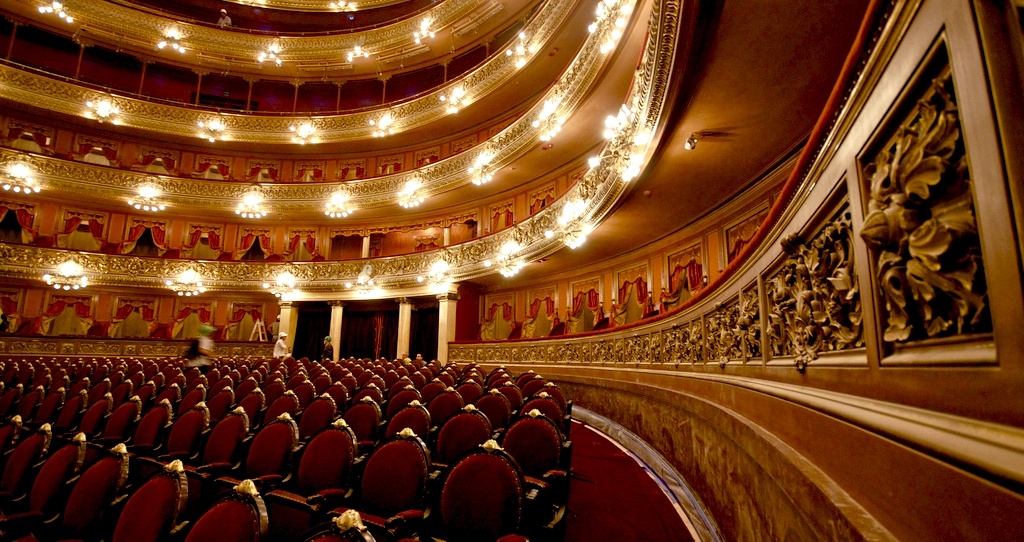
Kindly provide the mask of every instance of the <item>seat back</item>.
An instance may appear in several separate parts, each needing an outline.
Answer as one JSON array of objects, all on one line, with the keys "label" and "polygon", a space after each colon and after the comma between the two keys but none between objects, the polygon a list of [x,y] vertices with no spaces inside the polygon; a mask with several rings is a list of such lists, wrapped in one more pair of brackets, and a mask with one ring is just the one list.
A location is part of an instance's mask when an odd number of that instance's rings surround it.
[{"label": "seat back", "polygon": [[151,450],[156,448],[161,444],[165,430],[172,422],[173,418],[171,405],[169,401],[165,399],[151,408],[146,413],[140,420],[135,430],[132,442],[134,447]]},{"label": "seat back", "polygon": [[395,393],[387,402],[386,418],[390,419],[399,411],[404,408],[413,401],[421,401],[420,393],[410,384],[403,389]]},{"label": "seat back", "polygon": [[29,494],[29,511],[47,512],[64,484],[72,477],[77,475],[83,464],[86,452],[86,441],[84,433],[78,433],[69,444],[63,447],[49,457],[43,465],[36,476]]},{"label": "seat back", "polygon": [[219,392],[221,390],[226,388],[230,389],[234,389],[234,383],[233,379],[229,376],[225,376],[220,378],[211,385],[208,393],[212,396]]},{"label": "seat back", "polygon": [[423,406],[417,400],[413,400],[409,405],[403,408],[393,415],[388,423],[385,434],[385,438],[391,437],[406,428],[411,429],[416,435],[427,435],[431,427],[431,417],[428,410]]},{"label": "seat back", "polygon": [[328,425],[334,418],[337,412],[337,408],[335,403],[331,396],[325,393],[311,402],[304,410],[299,422],[299,435],[301,440],[305,441],[314,434]]},{"label": "seat back", "polygon": [[564,414],[571,414],[569,407],[569,403],[560,389],[552,382],[546,382],[544,386],[533,395],[536,396],[540,396],[545,393],[560,406]]},{"label": "seat back", "polygon": [[0,395],[0,417],[6,417],[15,407],[21,398],[23,392],[24,386],[23,384],[19,384]]},{"label": "seat back", "polygon": [[282,414],[286,413],[294,418],[301,409],[299,401],[294,391],[288,390],[271,403],[265,414],[266,420],[273,420]]},{"label": "seat back", "polygon": [[202,433],[209,427],[209,412],[204,402],[200,402],[174,422],[167,437],[166,448],[166,453],[172,457],[181,458],[193,457],[198,453]]},{"label": "seat back", "polygon": [[57,420],[54,424],[54,429],[59,432],[65,432],[77,427],[78,422],[86,407],[87,399],[87,392],[83,389],[74,394],[64,403],[58,416]]},{"label": "seat back", "polygon": [[205,542],[209,541],[226,542],[257,542],[268,534],[268,517],[265,504],[252,481],[244,480],[233,489],[228,495],[217,502],[198,519],[185,539],[185,542]]},{"label": "seat back", "polygon": [[458,386],[457,391],[463,399],[464,404],[471,404],[484,393],[483,388],[480,383],[473,381],[469,382],[466,382]]},{"label": "seat back", "polygon": [[316,394],[322,394],[330,387],[333,382],[330,375],[322,373],[315,377],[312,381],[314,388]]},{"label": "seat back", "polygon": [[469,404],[463,411],[450,417],[439,430],[435,450],[435,462],[450,465],[462,455],[485,443],[491,436],[492,427],[485,414]]},{"label": "seat back", "polygon": [[547,471],[559,469],[561,460],[563,439],[560,431],[552,421],[538,413],[520,417],[506,430],[502,445],[505,450],[516,460],[525,475],[538,478],[542,477]]},{"label": "seat back", "polygon": [[523,394],[519,388],[510,382],[505,385],[501,385],[496,389],[508,399],[513,412],[518,412],[522,406],[523,398]]},{"label": "seat back", "polygon": [[313,495],[325,489],[340,489],[349,487],[352,468],[357,452],[357,441],[355,435],[342,418],[313,436],[304,449],[297,473],[297,485],[299,493],[305,496]]},{"label": "seat back", "polygon": [[157,402],[167,399],[171,404],[172,406],[177,404],[181,400],[182,394],[180,384],[174,383],[163,389],[159,394],[156,399]]},{"label": "seat back", "polygon": [[107,393],[109,393],[111,389],[110,380],[105,378],[93,385],[89,391],[88,400],[88,404],[92,405],[105,398]]},{"label": "seat back", "polygon": [[139,397],[142,403],[144,411],[148,408],[156,393],[156,385],[151,381],[147,381],[136,388],[136,392],[135,395]]},{"label": "seat back", "polygon": [[528,370],[517,377],[515,381],[516,386],[520,388],[528,381],[539,377],[534,370]]},{"label": "seat back", "polygon": [[244,409],[253,427],[259,424],[258,416],[265,406],[265,396],[259,388],[255,388],[252,392],[248,394],[238,402],[238,406]]},{"label": "seat back", "polygon": [[13,416],[12,419],[3,425],[0,425],[0,456],[16,445],[21,435],[23,422],[20,416]]},{"label": "seat back", "polygon": [[350,374],[342,376],[339,380],[346,388],[351,395],[354,391],[361,385],[358,382],[357,378]]},{"label": "seat back", "polygon": [[352,402],[359,402],[365,397],[369,397],[380,406],[384,401],[384,396],[380,387],[375,383],[371,382],[357,390],[353,397]]},{"label": "seat back", "polygon": [[421,396],[421,401],[427,404],[438,394],[442,392],[447,386],[439,379],[435,378],[422,386],[420,390]]},{"label": "seat back", "polygon": [[236,399],[240,401],[250,394],[251,392],[259,387],[258,382],[252,377],[248,377],[240,383],[235,389]]},{"label": "seat back", "polygon": [[238,457],[243,440],[248,433],[249,427],[248,419],[243,409],[239,408],[225,415],[212,429],[203,450],[203,463],[207,465],[218,463],[234,464]]},{"label": "seat back", "polygon": [[127,482],[129,461],[128,454],[123,445],[118,445],[108,454],[103,455],[84,471],[72,490],[68,499],[62,519],[62,524],[69,535],[81,537],[90,532],[96,532],[98,523],[104,511],[108,509],[114,499],[122,490]]},{"label": "seat back", "polygon": [[271,404],[286,391],[284,383],[279,379],[272,381],[265,384],[262,389],[267,403]]},{"label": "seat back", "polygon": [[224,388],[211,395],[213,396],[206,402],[210,412],[211,423],[216,423],[222,419],[225,414],[229,411],[234,402],[234,393],[232,389],[228,388]]},{"label": "seat back", "polygon": [[103,429],[107,418],[112,411],[113,402],[110,393],[105,393],[101,399],[91,404],[82,417],[79,430],[89,436],[98,435]]},{"label": "seat back", "polygon": [[365,400],[352,405],[345,413],[343,417],[346,422],[353,431],[360,445],[376,443],[378,428],[381,422],[382,416],[380,408],[370,397]]},{"label": "seat back", "polygon": [[14,409],[17,414],[21,416],[23,420],[30,420],[34,419],[35,412],[43,398],[44,386],[38,386],[22,396],[18,403]]},{"label": "seat back", "polygon": [[184,508],[188,493],[188,483],[181,462],[175,459],[162,471],[155,474],[145,481],[128,500],[118,519],[112,538],[112,542],[157,542],[166,538],[177,522],[177,518]]},{"label": "seat back", "polygon": [[141,412],[141,399],[134,395],[129,401],[122,404],[113,411],[108,419],[103,432],[103,441],[111,445],[127,440],[139,420]]},{"label": "seat back", "polygon": [[0,491],[8,492],[11,496],[16,498],[24,495],[29,474],[32,466],[40,461],[47,453],[51,440],[51,430],[49,425],[43,425],[38,431],[24,439],[13,449],[4,468],[2,478],[0,478]]},{"label": "seat back", "polygon": [[441,425],[448,417],[462,409],[464,405],[461,395],[457,393],[455,389],[449,387],[435,396],[428,404],[428,409],[431,415],[431,419],[435,425]]},{"label": "seat back", "polygon": [[384,517],[388,517],[405,510],[423,509],[425,504],[429,465],[429,455],[423,441],[415,435],[405,435],[401,433],[384,442],[373,451],[367,461],[363,474],[361,486],[363,502],[368,512]]},{"label": "seat back", "polygon": [[326,388],[323,392],[332,397],[337,408],[342,410],[347,407],[349,394],[348,389],[340,381],[332,384]]},{"label": "seat back", "polygon": [[34,416],[33,421],[40,424],[45,423],[53,423],[64,403],[65,399],[65,391],[63,387],[48,393],[40,404]]},{"label": "seat back", "polygon": [[249,477],[255,478],[267,475],[287,475],[291,465],[291,457],[298,445],[298,429],[293,419],[287,413],[282,415],[262,428],[253,440],[246,459],[246,472]]},{"label": "seat back", "polygon": [[300,409],[305,409],[316,396],[316,390],[312,382],[305,380],[292,390],[298,400]]},{"label": "seat back", "polygon": [[564,412],[560,405],[545,392],[541,392],[543,396],[539,395],[529,399],[522,405],[522,412],[527,413],[536,409],[562,429]]},{"label": "seat back", "polygon": [[180,416],[200,402],[205,401],[206,395],[206,387],[200,384],[190,391],[188,391],[179,403],[177,409],[177,415]]},{"label": "seat back", "polygon": [[506,397],[497,390],[493,388],[490,392],[477,399],[474,404],[479,410],[485,414],[490,422],[493,429],[498,430],[504,429],[508,424],[511,414],[511,405]]},{"label": "seat back", "polygon": [[133,385],[131,381],[123,381],[112,389],[111,392],[114,408],[116,408],[121,405],[132,396],[133,389]]},{"label": "seat back", "polygon": [[443,483],[440,502],[440,510],[446,538],[450,542],[465,542],[494,541],[517,530],[521,519],[524,502],[524,486],[522,474],[513,459],[490,440],[488,445],[466,455],[452,465]]}]

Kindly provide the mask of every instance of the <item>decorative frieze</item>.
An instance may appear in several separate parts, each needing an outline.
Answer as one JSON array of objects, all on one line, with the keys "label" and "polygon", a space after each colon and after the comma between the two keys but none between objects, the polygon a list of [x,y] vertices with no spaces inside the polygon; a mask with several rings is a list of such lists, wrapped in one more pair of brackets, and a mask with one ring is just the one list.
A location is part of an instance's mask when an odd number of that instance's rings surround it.
[{"label": "decorative frieze", "polygon": [[863,183],[869,186],[868,212],[860,235],[871,249],[884,326],[883,339],[886,343],[907,343],[925,339],[991,331],[982,253],[976,222],[969,163],[963,140],[951,70],[946,66],[924,91],[906,120],[900,124],[883,148],[863,168]]}]

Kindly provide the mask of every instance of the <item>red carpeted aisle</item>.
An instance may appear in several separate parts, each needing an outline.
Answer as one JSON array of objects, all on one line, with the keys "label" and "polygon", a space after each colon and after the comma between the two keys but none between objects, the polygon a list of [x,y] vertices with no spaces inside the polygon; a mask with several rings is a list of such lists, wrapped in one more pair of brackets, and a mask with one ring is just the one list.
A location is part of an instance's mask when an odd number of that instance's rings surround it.
[{"label": "red carpeted aisle", "polygon": [[640,463],[599,432],[583,424],[573,422],[571,437],[573,442],[572,477],[567,518],[566,542],[628,541],[661,542],[681,542],[693,540],[676,507]]}]

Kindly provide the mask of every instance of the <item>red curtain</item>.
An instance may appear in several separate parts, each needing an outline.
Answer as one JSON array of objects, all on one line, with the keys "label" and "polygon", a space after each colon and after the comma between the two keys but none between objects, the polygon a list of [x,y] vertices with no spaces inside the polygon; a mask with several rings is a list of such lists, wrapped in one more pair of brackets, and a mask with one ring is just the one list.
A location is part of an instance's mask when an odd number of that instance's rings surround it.
[{"label": "red curtain", "polygon": [[219,173],[224,177],[228,177],[229,173],[229,166],[226,164],[217,164],[216,168]]},{"label": "red curtain", "polygon": [[620,285],[618,298],[620,304],[625,305],[626,299],[630,285],[635,285],[636,299],[639,304],[644,304],[647,300],[647,284],[645,280],[639,277],[632,281],[628,281],[624,282]]},{"label": "red curtain", "polygon": [[117,321],[123,320],[138,308],[143,320],[148,322],[152,322],[154,318],[154,309],[148,305],[142,305],[137,307],[129,303],[125,303],[118,308],[113,319]]},{"label": "red curtain", "polygon": [[512,209],[506,209],[508,210],[496,212],[491,218],[491,230],[492,232],[512,226],[514,223],[514,215]]},{"label": "red curtain", "polygon": [[554,311],[554,300],[549,297],[542,299],[534,299],[529,308],[529,318],[535,318],[538,314],[542,301],[544,304],[545,314],[549,317],[553,315]]},{"label": "red curtain", "polygon": [[19,128],[11,128],[7,135],[7,139],[12,140],[18,139],[23,132],[23,130]]},{"label": "red curtain", "polygon": [[210,248],[214,250],[220,250],[220,242],[219,237],[215,231],[210,230],[194,229],[187,240],[183,248],[187,249],[191,249],[198,245],[200,239],[203,233],[206,233],[209,243]]},{"label": "red curtain", "polygon": [[196,171],[198,173],[204,173],[213,165],[210,163],[201,163],[197,166]]},{"label": "red curtain", "polygon": [[[68,302],[62,299],[58,299],[53,302],[46,310],[43,315],[47,317],[54,317],[62,313],[68,305]],[[90,315],[90,306],[82,301],[78,301],[72,304],[77,315],[82,318],[88,318]]]},{"label": "red curtain", "polygon": [[48,144],[48,137],[43,134],[39,133],[33,133],[33,140],[41,147],[46,147]]},{"label": "red curtain", "polygon": [[[313,234],[308,234],[304,237],[300,234],[296,234],[289,240],[289,244],[286,253],[291,254],[297,250],[300,243],[304,238],[305,241],[305,247],[310,254],[316,254],[316,242]],[[262,247],[266,248],[266,246],[261,244]]]},{"label": "red curtain", "polygon": [[499,307],[502,309],[502,319],[508,321],[512,321],[514,314],[513,307],[507,302],[500,305],[496,304],[493,305],[489,308],[486,320],[492,320],[495,316]]},{"label": "red curtain", "polygon": [[17,299],[7,296],[3,296],[5,297],[0,297],[0,310],[2,310],[3,314],[9,315],[17,313]]},{"label": "red curtain", "polygon": [[246,314],[250,314],[254,322],[255,321],[260,320],[262,315],[260,310],[255,308],[249,309],[239,308],[229,317],[228,324],[236,324],[242,321]]},{"label": "red curtain", "polygon": [[577,315],[580,313],[585,302],[587,308],[593,311],[597,311],[600,306],[600,296],[596,289],[593,288],[585,292],[579,292],[574,298],[573,303],[572,314]]},{"label": "red curtain", "polygon": [[137,241],[148,228],[151,232],[151,236],[156,246],[164,250],[167,250],[166,241],[166,230],[159,225],[146,226],[138,223],[129,230],[127,241],[129,243],[133,243]]},{"label": "red curtain", "polygon": [[[103,224],[96,219],[90,219],[88,224],[90,232],[95,239],[101,240]],[[83,222],[83,218],[76,216],[67,219],[65,223],[64,234],[69,234],[75,231],[79,225]]]},{"label": "red curtain", "polygon": [[182,321],[194,312],[197,312],[199,316],[199,320],[204,323],[210,323],[211,312],[209,309],[201,307],[195,309],[191,307],[183,307],[178,313],[175,318],[176,321]]},{"label": "red curtain", "polygon": [[259,242],[262,249],[269,253],[271,244],[269,236],[265,234],[258,235],[250,233],[243,236],[242,240],[241,240],[238,252],[243,253],[249,250],[255,242]]},{"label": "red curtain", "polygon": [[[24,229],[28,230],[34,234],[34,231],[31,227],[34,217],[34,215],[24,208],[14,210],[19,225]],[[0,205],[0,221],[5,217],[7,212],[12,210],[5,206]]]}]

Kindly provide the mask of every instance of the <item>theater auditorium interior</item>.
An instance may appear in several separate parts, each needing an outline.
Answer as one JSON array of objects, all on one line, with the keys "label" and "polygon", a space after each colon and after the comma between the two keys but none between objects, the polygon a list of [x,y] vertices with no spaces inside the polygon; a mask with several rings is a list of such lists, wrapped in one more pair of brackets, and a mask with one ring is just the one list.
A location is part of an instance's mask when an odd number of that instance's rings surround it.
[{"label": "theater auditorium interior", "polygon": [[4,0],[0,16],[0,539],[151,541],[623,541],[1020,540],[1024,534],[1024,152],[1024,2],[1018,0],[580,0]]}]

